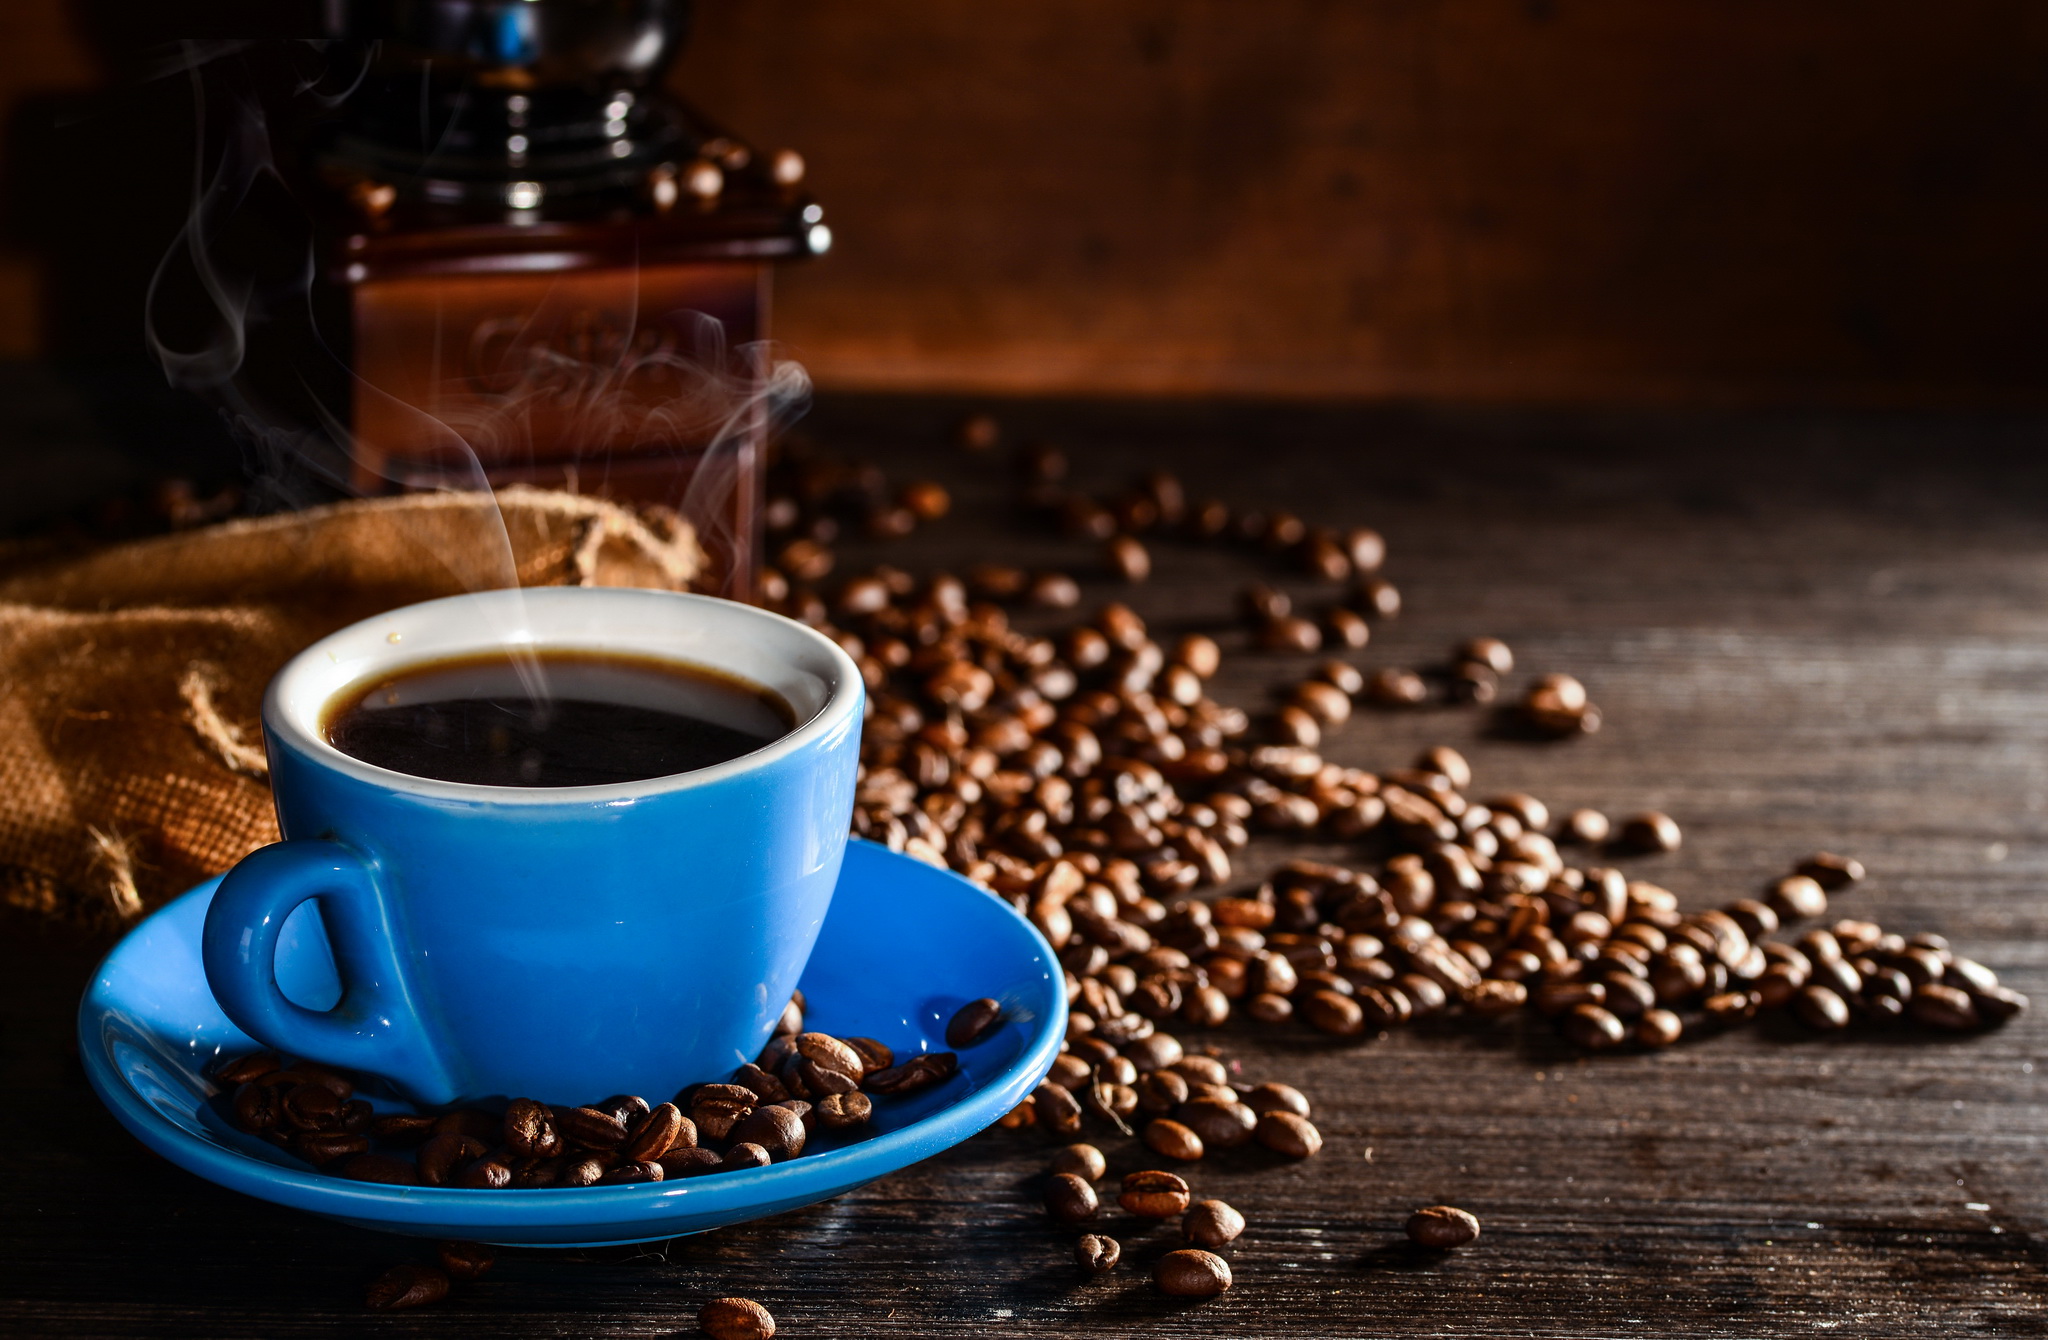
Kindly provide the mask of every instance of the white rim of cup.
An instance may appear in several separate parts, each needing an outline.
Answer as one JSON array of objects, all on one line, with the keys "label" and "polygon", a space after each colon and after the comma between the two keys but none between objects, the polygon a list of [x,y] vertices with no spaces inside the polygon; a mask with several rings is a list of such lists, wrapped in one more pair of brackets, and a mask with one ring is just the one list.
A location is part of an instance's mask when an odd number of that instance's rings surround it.
[{"label": "white rim of cup", "polygon": [[[335,631],[294,656],[269,683],[262,705],[263,728],[274,744],[293,750],[326,768],[383,789],[426,798],[480,804],[617,804],[705,786],[767,767],[837,731],[854,729],[863,687],[859,671],[844,649],[812,628],[769,611],[723,598],[639,588],[538,587],[474,592],[398,608]],[[809,654],[790,657],[800,672],[816,676],[825,685],[822,705],[795,728],[755,751],[707,768],[629,782],[567,787],[519,787],[450,782],[396,771],[361,760],[332,745],[318,727],[317,714],[334,698],[369,679],[412,665],[515,645],[541,653],[558,650],[615,651],[739,673],[638,642],[628,633],[601,647],[569,636],[549,637],[539,610],[565,600],[588,601],[687,603],[714,613],[714,617],[756,623],[763,638],[783,641]],[[394,624],[416,625],[453,605],[486,606],[496,604],[517,619],[532,619],[521,639],[462,638],[434,644],[430,629],[408,644]],[[340,654],[367,640],[373,650],[344,662]],[[349,663],[361,668],[338,674]]]}]

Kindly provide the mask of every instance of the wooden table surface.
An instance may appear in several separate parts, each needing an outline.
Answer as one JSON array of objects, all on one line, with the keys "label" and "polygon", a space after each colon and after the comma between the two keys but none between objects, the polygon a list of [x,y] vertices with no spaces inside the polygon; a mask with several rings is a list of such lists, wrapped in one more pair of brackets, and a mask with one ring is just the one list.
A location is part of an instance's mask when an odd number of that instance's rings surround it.
[{"label": "wooden table surface", "polygon": [[[1655,1053],[1578,1058],[1538,1026],[1485,1029],[1453,1022],[1353,1045],[1232,1030],[1216,1037],[1252,1078],[1284,1078],[1310,1092],[1328,1145],[1315,1161],[1219,1158],[1189,1176],[1246,1213],[1229,1294],[1196,1306],[1159,1297],[1141,1269],[1083,1283],[1037,1198],[1046,1145],[1030,1135],[995,1132],[834,1202],[750,1225],[642,1248],[504,1252],[493,1274],[433,1310],[384,1316],[360,1310],[363,1283],[417,1246],[241,1198],[171,1167],[124,1134],[88,1092],[71,1042],[75,1002],[103,944],[11,916],[0,929],[0,1143],[14,1155],[0,1184],[0,1333],[25,1336],[688,1335],[704,1299],[737,1292],[764,1301],[788,1336],[1527,1336],[2032,1335],[2046,1332],[2048,1008],[1964,1040],[1746,1030]],[[1364,665],[1429,663],[1467,635],[1507,638],[1526,672],[1577,673],[1607,713],[1600,735],[1557,745],[1491,738],[1472,709],[1360,715],[1326,749],[1347,764],[1392,767],[1440,741],[1468,753],[1483,789],[1529,789],[1557,806],[1664,807],[1685,826],[1682,851],[1628,864],[1700,908],[1747,894],[1817,847],[1860,855],[1873,876],[1836,907],[1902,931],[1935,930],[2048,1003],[2048,913],[2036,891],[2048,851],[2048,475],[2039,419],[1955,416],[1266,409],[1107,404],[1011,406],[1007,429],[1067,444],[1080,483],[1115,486],[1140,467],[1175,467],[1197,492],[1383,530],[1408,609],[1355,658]],[[838,399],[821,403],[809,424],[822,443],[955,486],[957,515],[887,550],[846,550],[920,569],[993,557],[1080,568],[1089,549],[1015,524],[1004,465],[946,447],[947,402]],[[1235,588],[1278,571],[1240,552],[1159,545],[1155,578],[1131,598],[1157,626],[1227,628]],[[1441,1201],[1471,1209],[1486,1225],[1479,1244],[1439,1260],[1410,1254],[1399,1229],[1410,1209]],[[1228,658],[1218,696],[1256,707],[1291,659],[1248,653]],[[1146,1260],[1170,1230],[1132,1231],[1126,1255]]]}]

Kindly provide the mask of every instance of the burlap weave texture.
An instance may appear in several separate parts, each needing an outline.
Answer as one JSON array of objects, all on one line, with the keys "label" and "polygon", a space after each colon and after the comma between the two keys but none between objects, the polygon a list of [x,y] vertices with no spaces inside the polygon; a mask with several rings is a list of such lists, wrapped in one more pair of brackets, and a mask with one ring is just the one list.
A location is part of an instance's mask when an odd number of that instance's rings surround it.
[{"label": "burlap weave texture", "polygon": [[77,922],[122,925],[277,836],[263,762],[258,711],[264,687],[289,656],[330,631],[397,606],[467,591],[512,585],[608,585],[685,589],[702,564],[689,526],[670,513],[643,514],[594,498],[513,487],[498,494],[431,494],[345,503],[132,543],[14,573],[0,582],[0,899]]}]

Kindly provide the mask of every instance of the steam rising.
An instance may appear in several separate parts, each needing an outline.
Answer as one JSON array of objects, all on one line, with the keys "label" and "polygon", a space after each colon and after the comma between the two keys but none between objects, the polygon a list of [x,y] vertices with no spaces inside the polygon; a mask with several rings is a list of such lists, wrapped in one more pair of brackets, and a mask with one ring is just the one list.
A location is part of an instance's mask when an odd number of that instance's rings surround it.
[{"label": "steam rising", "polygon": [[[401,486],[491,493],[484,461],[528,458],[539,409],[569,443],[593,444],[592,475],[602,469],[605,445],[694,448],[704,452],[682,498],[671,500],[707,545],[745,541],[727,531],[734,489],[743,486],[739,444],[801,413],[808,400],[809,376],[765,342],[729,348],[722,325],[705,314],[624,314],[623,328],[565,351],[557,342],[527,339],[519,325],[485,325],[474,333],[456,409],[436,416],[364,381],[334,353],[315,316],[316,242],[309,212],[278,167],[272,148],[272,117],[258,86],[264,57],[292,65],[288,97],[325,109],[361,85],[369,63],[336,72],[330,65],[354,50],[337,43],[294,43],[290,47],[186,44],[157,71],[190,80],[198,130],[188,218],[152,279],[145,311],[144,336],[170,383],[213,402],[243,447],[246,466],[259,492],[288,505],[356,490],[367,475]],[[434,447],[433,469],[361,448],[334,399],[333,386],[397,409]],[[494,538],[496,579],[480,586],[517,586],[513,552],[500,515]],[[434,127],[422,96],[422,146],[436,146],[447,127]]]}]

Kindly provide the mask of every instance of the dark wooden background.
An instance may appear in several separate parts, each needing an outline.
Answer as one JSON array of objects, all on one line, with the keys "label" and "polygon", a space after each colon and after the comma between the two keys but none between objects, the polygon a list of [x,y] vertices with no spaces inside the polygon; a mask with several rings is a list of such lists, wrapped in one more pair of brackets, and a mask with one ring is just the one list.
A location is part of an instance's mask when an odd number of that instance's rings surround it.
[{"label": "dark wooden background", "polygon": [[[2003,1031],[1954,1041],[1747,1031],[1652,1054],[1578,1059],[1538,1029],[1441,1026],[1347,1047],[1296,1034],[1218,1036],[1250,1078],[1284,1077],[1310,1092],[1329,1145],[1303,1166],[1244,1156],[1196,1166],[1193,1184],[1242,1208],[1252,1225],[1232,1252],[1238,1287],[1199,1307],[1159,1298],[1144,1273],[1167,1236],[1112,1220],[1133,1265],[1084,1284],[1038,1206],[1041,1142],[998,1132],[827,1205],[661,1247],[505,1254],[493,1275],[432,1312],[372,1317],[356,1305],[364,1281],[417,1248],[215,1190],[147,1153],[96,1106],[75,1062],[72,1011],[100,946],[13,917],[0,924],[0,1126],[0,1331],[10,1335],[272,1337],[321,1334],[660,1336],[690,1332],[702,1300],[734,1292],[763,1300],[790,1336],[1647,1336],[2006,1336],[2047,1334],[2048,906],[2048,466],[2038,417],[1309,408],[1036,403],[1006,410],[1013,433],[1064,440],[1087,482],[1114,485],[1139,466],[1166,465],[1239,504],[1290,505],[1316,521],[1379,525],[1410,608],[1355,659],[1366,665],[1424,663],[1473,633],[1508,638],[1527,673],[1576,672],[1608,713],[1599,736],[1556,746],[1497,740],[1472,711],[1361,715],[1328,749],[1347,763],[1396,766],[1430,742],[1466,750],[1484,788],[1529,788],[1559,806],[1666,807],[1686,828],[1682,851],[1630,865],[1701,907],[1746,893],[1816,847],[1857,853],[1874,873],[1837,907],[1903,931],[1939,930],[2043,1003]],[[1010,526],[1006,469],[940,445],[954,402],[831,397],[812,419],[820,440],[956,485],[961,514],[886,552],[912,568],[985,559],[1085,565],[1087,550]],[[1156,579],[1133,599],[1163,629],[1226,626],[1232,590],[1263,569],[1241,556],[1160,546]],[[1410,1255],[1398,1229],[1411,1208],[1448,1200],[1481,1216],[1483,1240],[1441,1261]],[[1221,696],[1253,707],[1298,661],[1246,653],[1229,660]],[[84,434],[60,390],[21,385],[8,403],[40,403],[41,447]],[[0,460],[6,479],[39,453],[14,431]]]},{"label": "dark wooden background", "polygon": [[[758,143],[802,150],[839,242],[830,258],[788,273],[779,333],[827,386],[877,389],[1574,400],[2039,402],[2047,235],[2048,11],[2026,0],[1666,0],[1260,0],[1043,0],[1030,4],[705,0],[675,86]],[[0,353],[141,359],[142,290],[183,222],[191,191],[191,92],[164,53],[132,50],[180,4],[207,13],[215,0],[13,0],[0,8],[0,185],[9,215],[0,256]],[[257,48],[229,59],[281,70],[282,56]]]}]

